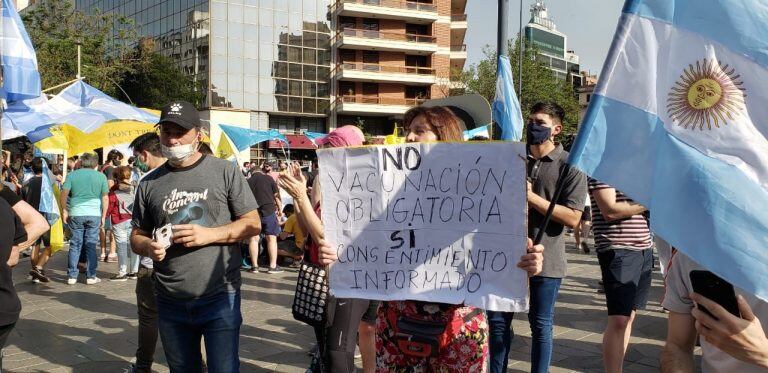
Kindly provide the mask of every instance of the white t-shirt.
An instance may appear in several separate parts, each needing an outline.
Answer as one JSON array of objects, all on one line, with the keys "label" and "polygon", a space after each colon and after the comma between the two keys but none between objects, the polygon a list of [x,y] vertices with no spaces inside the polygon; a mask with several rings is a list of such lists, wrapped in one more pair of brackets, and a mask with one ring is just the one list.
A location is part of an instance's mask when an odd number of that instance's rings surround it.
[{"label": "white t-shirt", "polygon": [[[662,303],[663,307],[673,312],[684,314],[690,314],[694,305],[688,294],[694,291],[690,282],[689,273],[693,270],[705,270],[682,252],[677,252],[671,261],[666,278],[666,293]],[[766,369],[758,366],[740,361],[713,346],[701,338],[701,344],[703,357],[702,372],[755,373],[766,373]],[[768,334],[768,304],[749,294],[745,293],[737,288],[736,293],[743,296],[751,308],[755,316],[761,321],[764,331]]]}]

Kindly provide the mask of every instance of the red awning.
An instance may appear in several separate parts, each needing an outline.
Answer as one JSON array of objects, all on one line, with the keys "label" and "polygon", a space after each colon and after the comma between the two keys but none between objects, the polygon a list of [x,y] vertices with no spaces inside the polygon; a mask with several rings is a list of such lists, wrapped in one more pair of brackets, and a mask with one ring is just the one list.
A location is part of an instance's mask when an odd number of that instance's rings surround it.
[{"label": "red awning", "polygon": [[[313,150],[317,148],[306,136],[302,135],[285,135],[288,141],[288,148],[295,150],[297,149],[302,150]],[[281,145],[281,142],[275,140],[271,140],[268,144],[268,149],[279,149],[285,144]]]}]

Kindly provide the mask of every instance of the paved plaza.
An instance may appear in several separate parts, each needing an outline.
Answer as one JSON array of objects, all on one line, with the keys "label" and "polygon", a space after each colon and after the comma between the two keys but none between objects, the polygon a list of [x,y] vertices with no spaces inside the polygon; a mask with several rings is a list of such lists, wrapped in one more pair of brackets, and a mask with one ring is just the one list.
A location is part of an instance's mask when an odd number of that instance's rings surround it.
[{"label": "paved plaza", "polygon": [[[105,281],[96,285],[85,285],[82,276],[77,286],[66,285],[66,252],[59,252],[49,264],[52,282],[48,284],[35,284],[27,280],[28,259],[24,258],[14,272],[16,287],[23,304],[21,318],[12,333],[5,351],[4,368],[10,372],[124,372],[133,358],[137,341],[137,314],[133,281],[113,283],[105,280],[117,271],[117,263],[100,263],[99,276]],[[243,273],[242,302],[243,323],[240,342],[241,372],[304,372],[310,360],[306,353],[313,346],[314,338],[311,328],[293,319],[290,312],[296,273],[287,272],[277,275]],[[600,346],[605,319],[603,294],[597,294],[599,269],[595,255],[578,253],[568,244],[569,273],[561,288],[556,311],[555,345],[551,372],[569,372],[573,371],[596,372],[602,371]],[[658,305],[664,292],[661,274],[655,273],[649,307],[637,317],[625,368],[625,372],[653,372],[659,370],[658,358],[666,332],[666,316]],[[516,334],[509,363],[511,372],[526,372],[529,368],[530,333],[525,315],[517,315],[513,326]],[[157,345],[155,371],[167,372],[162,346]]]}]

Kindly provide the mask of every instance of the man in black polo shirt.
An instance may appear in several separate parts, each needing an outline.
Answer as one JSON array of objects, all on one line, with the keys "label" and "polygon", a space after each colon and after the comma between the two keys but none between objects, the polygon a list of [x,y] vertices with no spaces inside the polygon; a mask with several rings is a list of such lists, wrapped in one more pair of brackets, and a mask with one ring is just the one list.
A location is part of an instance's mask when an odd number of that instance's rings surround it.
[{"label": "man in black polo shirt", "polygon": [[[278,252],[277,251],[277,237],[281,232],[278,217],[278,212],[281,211],[281,200],[278,187],[274,178],[268,174],[269,170],[265,165],[260,172],[254,173],[248,180],[249,186],[259,206],[258,211],[261,218],[262,231],[266,241],[269,260],[269,265],[267,273],[274,274],[283,272],[277,265]],[[258,237],[252,237],[249,243],[249,251],[251,256],[252,264],[250,271],[254,273],[258,271],[257,261],[259,242]]]},{"label": "man in black polo shirt", "polygon": [[[32,278],[32,282],[41,282],[46,283],[50,281],[44,272],[44,267],[48,261],[51,255],[50,236],[50,230],[41,236],[40,240],[34,244],[30,258],[31,268],[29,274]],[[31,166],[35,176],[26,182],[22,188],[22,196],[25,201],[34,208],[39,211],[43,178],[43,158],[37,157],[31,161]]]},{"label": "man in black polo shirt", "polygon": [[[555,136],[561,133],[565,111],[556,103],[537,103],[531,109],[526,135],[529,152],[527,170],[529,180],[527,198],[529,209],[528,236],[533,239],[537,236],[540,227],[554,194],[559,179],[563,170],[564,185],[541,243],[545,248],[543,269],[540,274],[530,278],[530,307],[528,316],[532,333],[531,352],[531,372],[547,372],[551,361],[554,309],[561,282],[566,273],[566,265],[564,236],[565,226],[574,227],[579,224],[587,191],[587,180],[584,174],[566,164],[568,155],[561,145],[555,143]],[[490,351],[491,360],[490,364],[490,372],[505,372],[512,334],[510,329],[512,313],[488,312],[489,317]]]}]

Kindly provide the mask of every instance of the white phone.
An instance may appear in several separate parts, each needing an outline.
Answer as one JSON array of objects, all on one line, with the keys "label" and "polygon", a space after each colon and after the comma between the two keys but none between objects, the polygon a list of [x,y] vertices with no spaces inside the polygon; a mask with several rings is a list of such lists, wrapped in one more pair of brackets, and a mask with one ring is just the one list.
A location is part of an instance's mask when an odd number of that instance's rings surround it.
[{"label": "white phone", "polygon": [[155,242],[156,242],[162,246],[167,250],[171,245],[173,236],[172,231],[172,224],[169,223],[161,227],[154,230],[153,234]]}]

